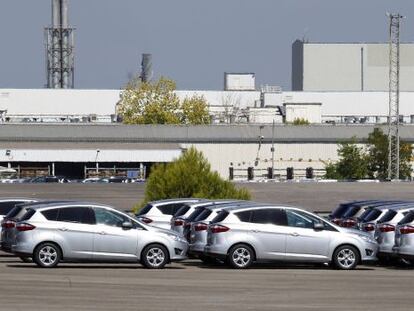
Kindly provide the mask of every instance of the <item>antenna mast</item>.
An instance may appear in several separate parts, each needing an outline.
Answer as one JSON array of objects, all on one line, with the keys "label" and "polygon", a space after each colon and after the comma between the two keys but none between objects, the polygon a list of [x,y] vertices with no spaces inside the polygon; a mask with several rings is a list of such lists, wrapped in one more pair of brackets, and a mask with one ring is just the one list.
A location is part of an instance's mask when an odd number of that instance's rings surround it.
[{"label": "antenna mast", "polygon": [[399,82],[400,60],[400,19],[405,18],[399,14],[393,14],[387,13],[389,20],[389,106],[388,129],[388,140],[389,144],[388,153],[388,179],[391,180],[399,179],[399,152],[400,148],[399,127],[400,120],[399,117]]}]

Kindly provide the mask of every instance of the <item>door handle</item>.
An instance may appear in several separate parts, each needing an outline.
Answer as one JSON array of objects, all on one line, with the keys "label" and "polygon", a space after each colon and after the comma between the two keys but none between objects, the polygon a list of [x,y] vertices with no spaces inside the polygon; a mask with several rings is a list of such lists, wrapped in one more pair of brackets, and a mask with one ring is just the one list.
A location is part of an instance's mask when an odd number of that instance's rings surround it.
[{"label": "door handle", "polygon": [[102,231],[98,233],[101,235],[105,235],[107,233],[103,231]]},{"label": "door handle", "polygon": [[251,230],[251,232],[256,233],[261,232],[258,230]]},{"label": "door handle", "polygon": [[294,233],[290,233],[290,235],[295,237],[299,236],[299,234],[295,232]]},{"label": "door handle", "polygon": [[59,228],[60,231],[68,231],[68,229],[66,228]]}]

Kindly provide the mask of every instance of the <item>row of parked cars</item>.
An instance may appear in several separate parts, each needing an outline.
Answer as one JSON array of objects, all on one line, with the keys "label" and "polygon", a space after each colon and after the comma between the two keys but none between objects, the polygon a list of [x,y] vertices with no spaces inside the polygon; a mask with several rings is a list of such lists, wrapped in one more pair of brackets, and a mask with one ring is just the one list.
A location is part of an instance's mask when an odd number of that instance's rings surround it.
[{"label": "row of parked cars", "polygon": [[401,260],[409,265],[414,259],[414,202],[406,201],[391,201],[365,200],[345,203],[340,205],[329,215],[329,219],[334,223],[342,227],[358,229],[369,234],[378,242],[379,248],[377,256],[383,262],[391,262],[397,260]]},{"label": "row of parked cars", "polygon": [[40,176],[36,177],[16,178],[10,178],[0,179],[0,183],[141,183],[146,181],[144,179],[136,178],[129,178],[125,176],[113,176],[104,178],[100,177],[94,177],[82,179],[70,179],[63,176]]},{"label": "row of parked cars", "polygon": [[[51,201],[9,198],[0,203],[0,215],[5,215],[2,221],[1,249],[19,256],[24,261],[32,260],[41,267],[55,267],[60,261],[91,261],[140,262],[147,268],[161,268],[171,261],[182,260],[189,256],[198,258],[206,263],[226,263],[235,268],[247,268],[256,262],[268,262],[275,261],[330,264],[336,268],[346,270],[353,269],[361,262],[377,260],[377,252],[384,253],[383,241],[392,239],[387,235],[373,234],[370,226],[373,220],[372,212],[391,219],[391,211],[404,215],[399,222],[411,214],[408,202],[384,202],[380,207],[375,201],[353,202],[341,205],[329,216],[330,220],[304,210],[294,207],[236,200],[175,199],[150,202],[136,214],[128,214],[106,205],[73,201]],[[414,227],[406,224],[398,229],[399,244],[391,246],[391,254],[403,253],[402,236]],[[351,227],[349,213],[345,216],[345,211],[355,210],[358,205],[358,211],[352,215],[356,221]],[[378,232],[387,233],[382,224],[390,225],[389,221],[378,225]]]}]

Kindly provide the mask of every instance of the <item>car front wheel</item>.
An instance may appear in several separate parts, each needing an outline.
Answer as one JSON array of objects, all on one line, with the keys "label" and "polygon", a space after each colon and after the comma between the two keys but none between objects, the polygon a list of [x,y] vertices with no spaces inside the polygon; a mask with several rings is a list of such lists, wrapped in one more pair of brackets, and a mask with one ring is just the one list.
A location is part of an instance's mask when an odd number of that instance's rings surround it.
[{"label": "car front wheel", "polygon": [[146,246],[142,253],[141,260],[142,264],[147,268],[152,269],[160,269],[164,267],[167,263],[169,260],[169,256],[168,251],[164,246],[157,244]]},{"label": "car front wheel", "polygon": [[56,244],[50,243],[41,243],[36,249],[34,253],[33,259],[38,266],[44,268],[52,268],[57,266],[62,257],[60,249]]},{"label": "car front wheel", "polygon": [[358,264],[360,260],[360,258],[358,250],[354,247],[350,245],[343,245],[345,246],[341,246],[336,249],[333,255],[333,263],[336,268],[342,270],[350,270],[355,269],[355,268]]}]

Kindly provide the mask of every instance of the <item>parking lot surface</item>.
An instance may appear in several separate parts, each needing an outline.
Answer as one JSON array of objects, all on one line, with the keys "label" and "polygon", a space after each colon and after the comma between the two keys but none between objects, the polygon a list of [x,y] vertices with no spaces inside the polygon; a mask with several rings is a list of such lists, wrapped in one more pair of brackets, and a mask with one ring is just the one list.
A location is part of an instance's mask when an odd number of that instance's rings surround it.
[{"label": "parking lot surface", "polygon": [[163,270],[147,270],[136,264],[61,264],[58,268],[52,269],[37,268],[34,264],[23,263],[18,259],[0,252],[0,292],[1,310],[200,310],[374,310],[412,310],[414,299],[412,293],[414,270],[390,267],[360,266],[355,271],[341,271],[333,270],[328,267],[261,265],[242,271],[229,269],[221,266],[207,267],[197,260],[190,260],[169,265]]}]

